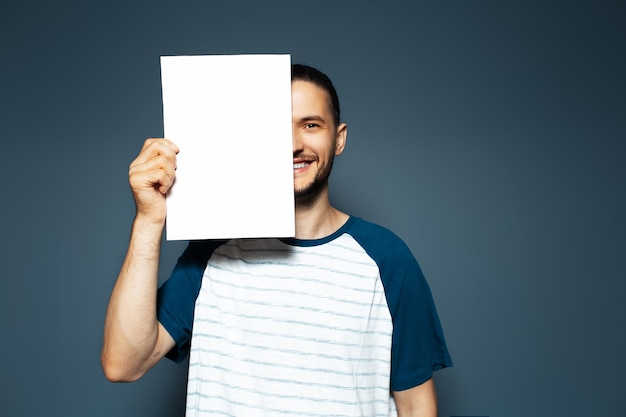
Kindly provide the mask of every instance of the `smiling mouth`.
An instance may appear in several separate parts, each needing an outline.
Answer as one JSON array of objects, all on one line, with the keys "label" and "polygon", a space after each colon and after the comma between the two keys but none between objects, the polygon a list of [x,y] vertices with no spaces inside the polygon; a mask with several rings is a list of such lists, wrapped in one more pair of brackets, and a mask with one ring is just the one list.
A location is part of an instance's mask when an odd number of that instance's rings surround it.
[{"label": "smiling mouth", "polygon": [[294,163],[293,165],[293,169],[298,169],[303,168],[309,165],[311,163],[309,162],[300,162],[298,163]]}]

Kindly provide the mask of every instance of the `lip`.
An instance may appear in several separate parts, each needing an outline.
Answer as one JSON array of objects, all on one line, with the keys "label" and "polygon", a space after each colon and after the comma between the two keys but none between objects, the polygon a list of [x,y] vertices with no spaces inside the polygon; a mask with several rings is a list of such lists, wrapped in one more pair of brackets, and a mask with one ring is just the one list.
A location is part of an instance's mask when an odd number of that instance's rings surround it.
[{"label": "lip", "polygon": [[294,174],[299,174],[305,172],[311,165],[313,161],[312,160],[304,159],[294,159],[293,162],[293,168]]}]

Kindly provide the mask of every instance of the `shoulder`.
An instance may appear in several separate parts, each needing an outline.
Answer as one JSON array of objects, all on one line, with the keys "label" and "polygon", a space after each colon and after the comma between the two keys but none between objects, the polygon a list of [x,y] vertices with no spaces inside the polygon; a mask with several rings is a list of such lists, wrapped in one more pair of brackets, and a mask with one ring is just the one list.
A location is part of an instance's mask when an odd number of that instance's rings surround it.
[{"label": "shoulder", "polygon": [[390,230],[381,226],[359,218],[355,218],[351,228],[347,231],[357,242],[360,246],[378,266],[381,280],[385,289],[390,306],[394,306],[404,291],[408,293],[428,293],[425,291],[426,283],[421,268],[417,260],[403,240]]},{"label": "shoulder", "polygon": [[398,259],[405,257],[411,259],[413,256],[410,250],[403,240],[396,234],[387,228],[357,217],[351,217],[350,227],[345,231],[352,236],[363,248],[367,252],[378,262],[391,257]]}]

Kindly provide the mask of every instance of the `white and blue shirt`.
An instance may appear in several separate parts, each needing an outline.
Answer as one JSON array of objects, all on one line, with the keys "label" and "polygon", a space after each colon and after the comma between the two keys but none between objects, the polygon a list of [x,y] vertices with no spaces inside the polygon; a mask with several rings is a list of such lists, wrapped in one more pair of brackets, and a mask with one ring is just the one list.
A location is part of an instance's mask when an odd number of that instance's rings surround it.
[{"label": "white and blue shirt", "polygon": [[313,240],[287,239],[243,239],[191,242],[179,260],[169,280],[158,291],[158,319],[176,341],[176,346],[167,357],[180,362],[189,355],[187,416],[396,416],[395,405],[389,392],[411,388],[428,380],[434,371],[452,365],[430,291],[417,262],[404,243],[390,231],[352,216],[339,230],[326,238]]}]

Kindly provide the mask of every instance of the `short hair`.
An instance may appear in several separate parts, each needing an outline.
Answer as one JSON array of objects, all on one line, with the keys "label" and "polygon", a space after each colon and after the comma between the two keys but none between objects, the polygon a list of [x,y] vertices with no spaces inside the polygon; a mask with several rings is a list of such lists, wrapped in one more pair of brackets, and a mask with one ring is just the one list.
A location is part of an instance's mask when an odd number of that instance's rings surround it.
[{"label": "short hair", "polygon": [[291,77],[292,81],[305,81],[310,82],[325,90],[328,94],[330,101],[329,103],[335,125],[339,127],[340,119],[340,106],[338,96],[335,88],[329,77],[320,71],[312,67],[301,64],[293,64],[292,66]]}]

